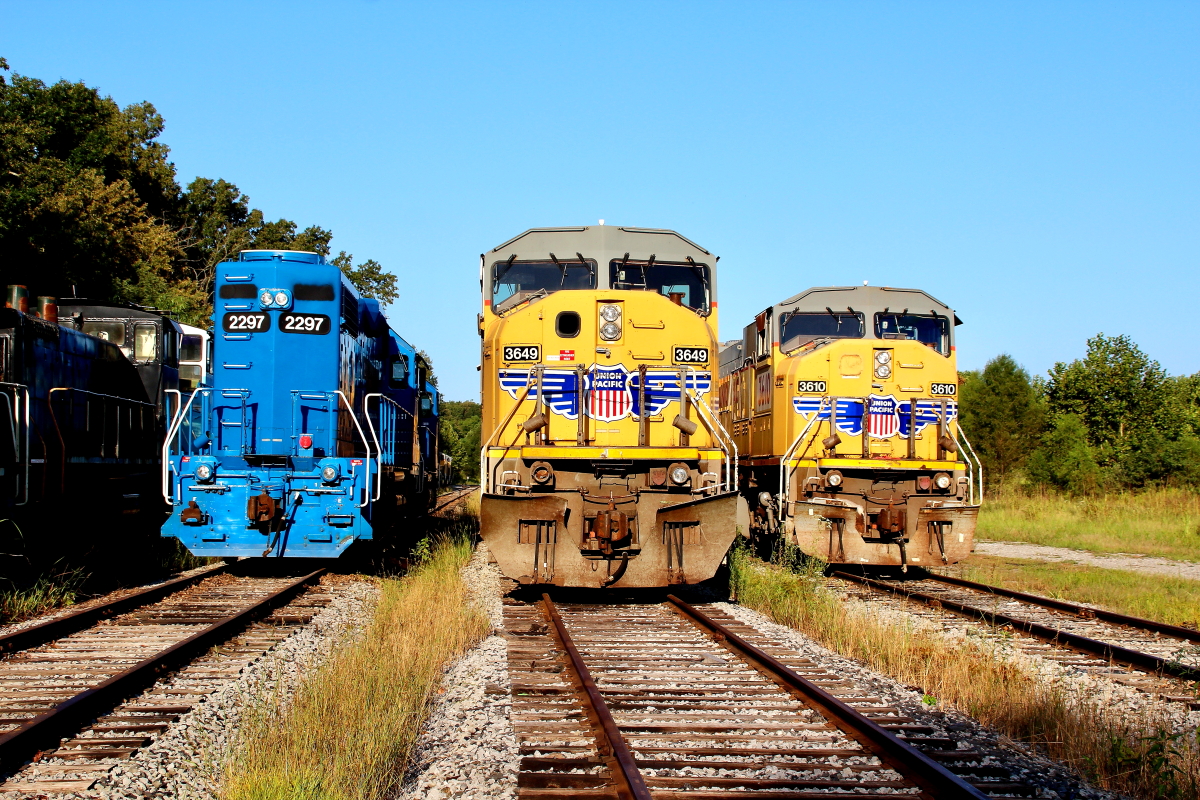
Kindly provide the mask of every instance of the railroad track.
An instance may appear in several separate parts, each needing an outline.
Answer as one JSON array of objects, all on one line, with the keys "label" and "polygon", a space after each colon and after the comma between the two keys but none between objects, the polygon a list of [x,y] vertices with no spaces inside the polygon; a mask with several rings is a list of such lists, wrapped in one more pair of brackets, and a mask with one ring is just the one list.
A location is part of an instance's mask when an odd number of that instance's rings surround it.
[{"label": "railroad track", "polygon": [[946,612],[1024,634],[1039,643],[1032,646],[1027,639],[1022,648],[1093,674],[1103,674],[1123,683],[1200,709],[1200,699],[1180,681],[1196,682],[1200,677],[1200,632],[1162,623],[942,575],[928,574],[924,579],[900,581],[874,579],[838,571],[831,576],[861,588],[864,599],[885,595],[923,605],[936,614]]},{"label": "railroad track", "polygon": [[694,607],[674,597],[658,605],[556,605],[545,595],[539,604],[505,599],[505,623],[513,697],[512,718],[520,743],[519,798],[608,798],[715,800],[722,799],[893,796],[979,798],[995,794],[1032,795],[1035,788],[1012,781],[1010,773],[980,752],[959,748],[950,735],[923,724],[718,609]]},{"label": "railroad track", "polygon": [[9,777],[0,790],[28,794],[84,791],[105,772],[149,743],[205,697],[312,618],[332,597],[320,591],[308,591],[326,571],[322,568],[296,577],[246,577],[223,565],[198,575],[181,579],[0,637],[0,750],[0,775]]},{"label": "railroad track", "polygon": [[454,509],[460,503],[471,495],[478,491],[479,486],[467,486],[460,489],[455,489],[448,493],[438,497],[434,508],[430,514],[436,514]]}]

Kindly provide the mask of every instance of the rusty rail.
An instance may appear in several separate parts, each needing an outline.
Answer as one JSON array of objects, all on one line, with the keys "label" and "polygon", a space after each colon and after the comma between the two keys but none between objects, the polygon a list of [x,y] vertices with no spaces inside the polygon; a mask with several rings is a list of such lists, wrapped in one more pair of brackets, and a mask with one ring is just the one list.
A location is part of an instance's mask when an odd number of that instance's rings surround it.
[{"label": "rusty rail", "polygon": [[1074,614],[1082,618],[1092,618],[1151,632],[1163,634],[1188,641],[1200,643],[1200,631],[1077,604],[980,583],[959,578],[931,573],[927,573],[928,580],[1010,598],[1049,609]]},{"label": "rusty rail", "polygon": [[1200,670],[1150,654],[1072,633],[1064,630],[990,611],[952,600],[904,588],[885,582],[835,570],[833,577],[860,584],[880,593],[887,593],[919,602],[932,607],[945,609],[961,615],[977,619],[994,626],[1007,626],[1045,641],[1061,645],[1137,669],[1189,679],[1200,677]]},{"label": "rusty rail", "polygon": [[286,603],[326,572],[323,568],[296,579],[248,607],[226,617],[220,621],[59,704],[0,737],[0,771],[8,772],[19,768],[23,762],[39,750],[55,745],[64,734],[68,734],[93,717],[150,685],[163,674],[185,664],[211,647],[228,639],[254,620],[268,614],[275,608]]},{"label": "rusty rail", "polygon": [[430,512],[430,514],[435,514],[446,507],[461,500],[478,490],[479,486],[470,486],[463,489],[452,492],[450,498],[436,505]]},{"label": "rusty rail", "polygon": [[922,752],[885,729],[850,706],[801,676],[779,661],[674,595],[668,595],[668,601],[682,614],[703,630],[712,635],[730,650],[750,662],[769,677],[802,697],[803,701],[898,772],[935,798],[973,798],[983,800],[989,796],[979,789],[951,772]]},{"label": "rusty rail", "polygon": [[222,564],[194,575],[175,579],[144,589],[114,600],[60,616],[42,623],[12,632],[0,637],[0,654],[8,654],[44,644],[66,636],[108,618],[157,601],[175,592],[225,571],[229,565]]},{"label": "rusty rail", "polygon": [[602,754],[609,757],[609,769],[618,783],[617,792],[620,797],[635,800],[651,800],[651,794],[637,766],[633,755],[588,669],[572,640],[549,594],[542,594],[542,602],[556,639],[567,655],[570,669],[582,691],[580,696],[585,704],[589,716],[598,730]]}]

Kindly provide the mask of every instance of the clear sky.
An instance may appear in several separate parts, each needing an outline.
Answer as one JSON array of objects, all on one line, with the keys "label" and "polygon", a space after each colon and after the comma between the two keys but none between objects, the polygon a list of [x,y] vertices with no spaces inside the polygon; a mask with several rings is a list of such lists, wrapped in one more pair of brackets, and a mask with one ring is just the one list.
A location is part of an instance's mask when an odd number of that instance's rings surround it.
[{"label": "clear sky", "polygon": [[1200,2],[703,3],[93,2],[0,2],[0,52],[17,72],[48,80],[84,80],[122,104],[150,100],[167,119],[165,138],[184,184],[197,175],[231,180],[266,214],[333,229],[333,247],[378,260],[398,275],[401,297],[388,313],[398,332],[433,356],[443,391],[450,399],[477,399],[478,255],[529,227],[596,223],[673,228],[719,255],[721,338],[733,338],[755,312],[809,286],[862,283],[921,287],[959,311],[959,366],[974,369],[1005,351],[1035,373],[1082,355],[1089,335],[1126,333],[1173,374],[1200,372],[1196,327],[1200,241]]}]

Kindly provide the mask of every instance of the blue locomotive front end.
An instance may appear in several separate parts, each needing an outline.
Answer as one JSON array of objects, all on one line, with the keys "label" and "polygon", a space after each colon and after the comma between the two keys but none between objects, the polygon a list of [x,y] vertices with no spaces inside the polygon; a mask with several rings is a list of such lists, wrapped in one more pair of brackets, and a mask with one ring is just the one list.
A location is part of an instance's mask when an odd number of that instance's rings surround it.
[{"label": "blue locomotive front end", "polygon": [[412,495],[427,491],[421,435],[424,376],[416,368],[416,352],[391,331],[375,300],[361,300],[339,269],[316,254],[287,251],[245,251],[237,261],[218,264],[214,295],[215,332],[213,386],[196,390],[189,405],[172,422],[164,448],[164,495],[174,508],[162,535],[178,537],[193,554],[205,556],[337,557],[357,539],[373,539]]}]

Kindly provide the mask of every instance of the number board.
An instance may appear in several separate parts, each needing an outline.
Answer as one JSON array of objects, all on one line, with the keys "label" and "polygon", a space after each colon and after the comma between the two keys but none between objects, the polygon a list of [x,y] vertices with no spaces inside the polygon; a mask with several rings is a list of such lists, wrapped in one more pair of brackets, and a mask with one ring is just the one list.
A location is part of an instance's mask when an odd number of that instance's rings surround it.
[{"label": "number board", "polygon": [[283,332],[317,335],[328,334],[331,329],[329,316],[317,314],[283,313],[280,320],[280,328]]},{"label": "number board", "polygon": [[707,363],[709,359],[709,352],[707,348],[701,347],[690,347],[676,346],[673,350],[673,362],[677,364],[690,364]]},{"label": "number board", "polygon": [[956,395],[957,385],[953,383],[932,383],[930,386],[930,391],[931,395],[950,396]]},{"label": "number board", "polygon": [[813,393],[824,394],[827,389],[827,385],[826,381],[810,380],[802,380],[797,383],[797,393]]},{"label": "number board", "polygon": [[263,332],[270,329],[270,316],[265,313],[243,313],[231,312],[223,315],[222,320],[222,329],[227,332]]},{"label": "number board", "polygon": [[508,362],[535,362],[541,360],[541,356],[540,345],[507,345],[503,347],[503,361]]}]

